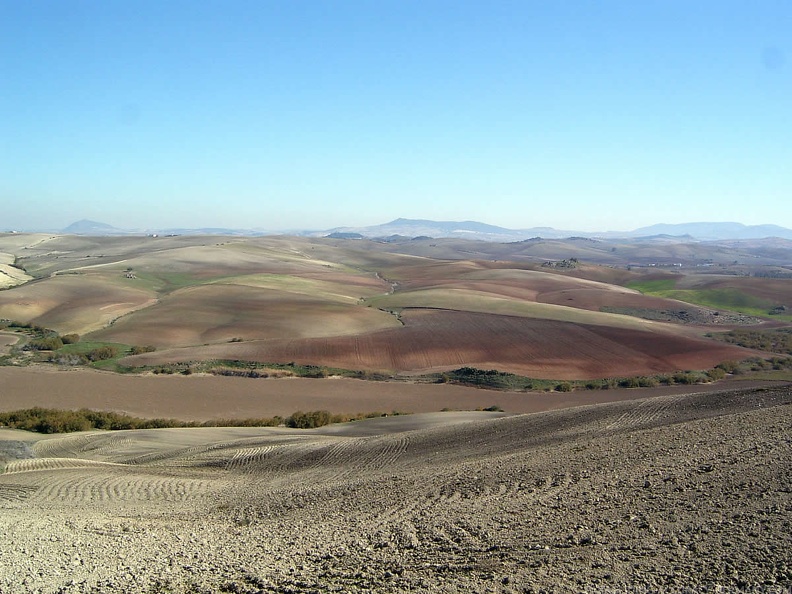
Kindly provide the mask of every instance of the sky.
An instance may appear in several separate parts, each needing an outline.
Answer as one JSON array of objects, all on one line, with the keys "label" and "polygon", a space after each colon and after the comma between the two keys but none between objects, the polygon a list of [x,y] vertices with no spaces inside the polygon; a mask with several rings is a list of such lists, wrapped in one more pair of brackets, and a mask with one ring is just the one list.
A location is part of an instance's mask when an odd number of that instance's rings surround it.
[{"label": "sky", "polygon": [[399,217],[441,220],[474,220],[515,229],[542,226],[585,231],[628,230],[655,223],[726,221],[792,227],[792,3],[787,0],[508,1],[424,0],[217,0],[0,0],[0,229],[59,229],[84,217],[123,228],[216,227],[274,230],[318,229],[381,224]]}]

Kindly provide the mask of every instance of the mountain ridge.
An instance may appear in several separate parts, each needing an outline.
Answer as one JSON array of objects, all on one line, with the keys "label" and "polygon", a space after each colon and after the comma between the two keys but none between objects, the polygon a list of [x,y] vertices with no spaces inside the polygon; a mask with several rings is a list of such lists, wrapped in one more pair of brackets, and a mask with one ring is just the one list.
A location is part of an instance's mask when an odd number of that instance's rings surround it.
[{"label": "mountain ridge", "polygon": [[613,239],[645,239],[686,242],[695,241],[741,240],[773,238],[792,240],[792,229],[772,224],[750,225],[734,222],[659,223],[629,231],[588,232],[558,229],[542,226],[520,229],[511,229],[471,220],[459,221],[438,221],[427,219],[398,218],[383,224],[366,226],[348,226],[322,230],[264,231],[260,229],[206,228],[168,228],[157,230],[139,230],[121,229],[105,223],[86,219],[79,220],[62,229],[61,233],[83,235],[171,234],[244,235],[255,236],[281,234],[315,237],[333,237],[356,236],[373,239],[394,237],[417,238],[447,238],[468,239],[506,243],[540,237],[546,239],[560,239],[574,237]]}]

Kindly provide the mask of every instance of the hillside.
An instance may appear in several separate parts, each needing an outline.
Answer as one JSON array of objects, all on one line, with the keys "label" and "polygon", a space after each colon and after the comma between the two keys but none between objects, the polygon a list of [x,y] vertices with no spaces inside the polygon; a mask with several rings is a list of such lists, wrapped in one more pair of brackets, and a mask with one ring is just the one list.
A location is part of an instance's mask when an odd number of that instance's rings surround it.
[{"label": "hillside", "polygon": [[358,239],[190,236],[164,237],[26,236],[0,237],[0,245],[34,280],[0,293],[0,318],[82,336],[81,345],[70,345],[63,353],[79,354],[94,346],[109,345],[122,355],[144,345],[157,351],[120,358],[120,364],[134,368],[217,360],[306,365],[379,374],[431,374],[463,367],[491,369],[542,379],[567,380],[649,375],[710,368],[726,360],[743,360],[759,353],[706,338],[705,334],[747,325],[774,327],[791,322],[792,286],[778,263],[790,254],[781,246],[757,259],[755,243],[745,248],[657,242],[614,245],[584,238],[502,244],[456,240],[428,240],[385,243]]}]

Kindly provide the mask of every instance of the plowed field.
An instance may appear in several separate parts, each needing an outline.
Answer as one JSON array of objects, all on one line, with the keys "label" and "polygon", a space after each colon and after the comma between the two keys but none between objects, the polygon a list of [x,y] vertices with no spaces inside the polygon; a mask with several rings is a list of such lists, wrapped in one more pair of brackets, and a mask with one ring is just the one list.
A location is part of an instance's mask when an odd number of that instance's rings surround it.
[{"label": "plowed field", "polygon": [[758,591],[783,594],[792,586],[792,549],[789,538],[792,394],[789,388],[666,396],[516,416],[493,413],[444,413],[372,420],[311,430],[277,428],[171,429],[47,437],[0,429],[4,451],[20,453],[0,475],[0,592],[149,593],[334,591],[341,592],[710,591]]},{"label": "plowed field", "polygon": [[402,315],[403,327],[354,336],[298,340],[277,340],[212,346],[182,351],[163,351],[128,358],[124,361],[133,364],[159,364],[167,361],[224,358],[255,360],[263,362],[295,361],[304,364],[327,365],[350,369],[391,370],[406,372],[443,370],[467,365],[497,369],[534,377],[565,379],[651,374],[679,369],[709,368],[724,360],[744,358],[749,351],[732,346],[660,330],[654,332],[517,317],[437,310],[405,310]]}]

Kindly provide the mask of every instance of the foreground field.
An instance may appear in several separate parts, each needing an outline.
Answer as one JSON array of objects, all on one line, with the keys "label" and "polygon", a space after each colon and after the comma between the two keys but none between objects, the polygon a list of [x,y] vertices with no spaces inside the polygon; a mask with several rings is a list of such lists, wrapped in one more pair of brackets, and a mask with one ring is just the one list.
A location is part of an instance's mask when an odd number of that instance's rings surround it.
[{"label": "foreground field", "polygon": [[0,592],[154,592],[441,591],[669,591],[691,588],[732,591],[786,592],[792,585],[790,518],[792,391],[788,388],[666,396],[516,416],[493,413],[443,413],[378,419],[303,432],[278,428],[154,430],[43,437],[0,429],[0,450],[6,454],[5,473],[0,475]]}]

